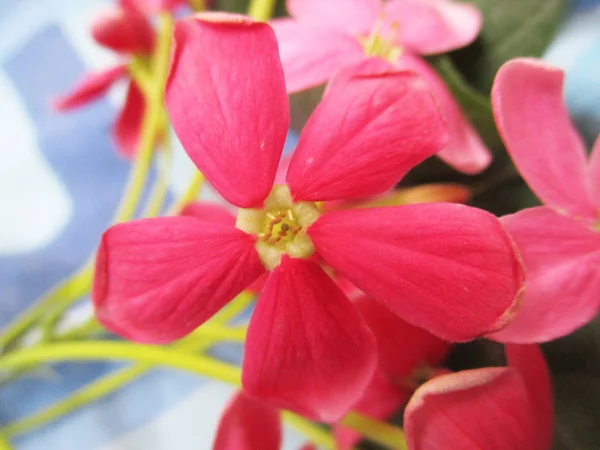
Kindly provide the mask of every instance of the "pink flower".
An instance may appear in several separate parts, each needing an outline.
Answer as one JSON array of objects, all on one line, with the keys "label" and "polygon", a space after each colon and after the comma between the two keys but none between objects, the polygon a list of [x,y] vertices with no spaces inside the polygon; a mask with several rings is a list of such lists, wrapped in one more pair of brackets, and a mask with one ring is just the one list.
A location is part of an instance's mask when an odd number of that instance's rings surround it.
[{"label": "pink flower", "polygon": [[314,202],[374,195],[388,190],[413,166],[438,151],[445,144],[445,127],[430,93],[416,75],[384,69],[374,76],[359,71],[371,61],[334,81],[305,128],[287,172],[287,185],[272,186],[289,124],[289,106],[274,33],[268,25],[244,17],[222,14],[202,14],[176,24],[175,47],[167,87],[166,102],[172,124],[190,158],[225,199],[240,208],[235,227],[223,217],[215,221],[199,210],[197,217],[168,217],[140,220],[113,226],[104,235],[98,252],[93,294],[97,317],[107,328],[140,342],[166,343],[190,333],[264,273],[270,271],[250,321],[245,348],[242,382],[246,391],[278,406],[326,421],[336,421],[361,396],[376,367],[375,339],[356,308],[318,264],[310,260],[315,251],[335,270],[404,319],[448,340],[466,341],[498,329],[510,321],[522,282],[521,263],[508,236],[495,216],[463,205],[442,203],[328,212],[323,213]]},{"label": "pink flower", "polygon": [[481,29],[481,14],[473,5],[445,0],[287,0],[287,8],[293,18],[278,19],[271,22],[278,38],[288,92],[295,92],[324,83],[338,70],[372,56],[383,58],[401,69],[414,71],[423,77],[435,95],[449,128],[449,142],[438,156],[458,170],[467,173],[478,173],[487,167],[491,161],[491,155],[473,128],[464,116],[449,90],[431,67],[418,56],[447,52],[467,45],[475,39]]},{"label": "pink flower", "polygon": [[437,377],[422,385],[415,393],[406,407],[404,418],[404,425],[408,445],[411,450],[435,450],[443,448],[449,450],[479,449],[494,450],[516,449],[549,450],[552,437],[553,405],[549,373],[542,353],[536,345],[507,345],[505,349],[509,367],[502,367],[467,370]]},{"label": "pink flower", "polygon": [[[251,397],[240,390],[231,398],[220,419],[213,444],[213,450],[281,450],[281,423],[280,410],[256,398]],[[316,450],[315,446],[307,442],[298,450]]]},{"label": "pink flower", "polygon": [[[148,61],[154,47],[155,36],[153,27],[149,21],[133,2],[124,2],[122,7],[112,9],[96,19],[92,26],[92,35],[99,44],[118,53]],[[128,158],[132,158],[138,147],[138,143],[145,107],[145,99],[137,84],[132,80],[128,80],[128,87],[125,103],[113,126],[113,136],[120,154]],[[58,111],[66,111],[79,107],[104,95],[114,83],[124,78],[128,78],[128,68],[126,63],[121,63],[114,67],[98,72],[88,74],[75,86],[73,90],[55,101],[54,106]]]},{"label": "pink flower", "polygon": [[493,338],[503,342],[543,342],[562,336],[585,324],[596,315],[600,306],[600,140],[597,141],[588,161],[584,145],[571,123],[562,96],[564,72],[533,59],[517,59],[507,63],[499,70],[492,92],[493,106],[497,124],[508,151],[520,173],[545,206],[527,209],[503,218],[503,222],[514,238],[521,252],[527,272],[527,284],[522,307],[515,321],[507,328],[495,334]]},{"label": "pink flower", "polygon": [[[420,384],[441,371],[434,368],[442,363],[451,348],[451,344],[440,339],[420,328],[411,325],[392,313],[382,305],[363,295],[354,302],[374,334],[377,342],[378,362],[378,369],[362,397],[351,409],[378,420],[386,420],[407,402],[415,388]],[[361,435],[353,430],[342,425],[334,425],[334,433],[338,449],[345,450],[353,448],[361,439]],[[420,379],[425,375],[425,380]]]}]

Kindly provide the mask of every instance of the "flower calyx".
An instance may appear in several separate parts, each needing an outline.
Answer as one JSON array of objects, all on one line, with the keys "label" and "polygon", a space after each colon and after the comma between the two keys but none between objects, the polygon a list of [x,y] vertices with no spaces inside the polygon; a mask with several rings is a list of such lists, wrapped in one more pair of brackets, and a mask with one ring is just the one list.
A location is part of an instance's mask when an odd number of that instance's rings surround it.
[{"label": "flower calyx", "polygon": [[272,270],[280,264],[282,256],[286,254],[294,258],[308,258],[314,254],[315,248],[310,238],[305,231],[322,214],[316,204],[312,202],[293,202],[291,194],[287,185],[275,185],[265,201],[262,209],[255,208],[239,209],[235,227],[247,233],[255,235],[257,239],[255,246],[261,261],[268,270]]}]

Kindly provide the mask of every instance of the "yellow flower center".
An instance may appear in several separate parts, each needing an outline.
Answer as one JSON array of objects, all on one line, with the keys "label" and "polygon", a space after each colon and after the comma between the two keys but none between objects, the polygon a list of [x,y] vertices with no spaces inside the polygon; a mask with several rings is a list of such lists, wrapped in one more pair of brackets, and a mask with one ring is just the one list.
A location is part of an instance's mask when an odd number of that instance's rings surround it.
[{"label": "yellow flower center", "polygon": [[266,200],[262,209],[239,209],[235,227],[245,232],[257,236],[255,247],[263,264],[267,269],[272,270],[280,263],[282,256],[286,254],[295,258],[309,258],[315,251],[314,245],[305,230],[319,217],[320,211],[316,204],[311,202],[293,202],[287,185],[275,185]]},{"label": "yellow flower center", "polygon": [[395,21],[391,23],[387,29],[383,30],[385,20],[382,16],[376,23],[370,35],[366,36],[359,36],[357,39],[363,48],[366,55],[385,59],[394,64],[402,53],[402,47],[395,42],[399,31],[399,24]]}]

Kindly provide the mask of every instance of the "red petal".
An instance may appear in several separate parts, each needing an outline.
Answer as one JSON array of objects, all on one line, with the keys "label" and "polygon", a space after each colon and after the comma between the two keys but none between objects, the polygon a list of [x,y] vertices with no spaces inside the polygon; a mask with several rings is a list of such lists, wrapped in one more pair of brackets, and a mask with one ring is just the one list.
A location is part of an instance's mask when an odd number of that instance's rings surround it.
[{"label": "red petal", "polygon": [[344,32],[351,36],[368,34],[375,23],[381,11],[381,0],[287,0],[286,6],[290,15],[311,26],[316,26],[327,29],[333,29]]},{"label": "red petal", "polygon": [[213,444],[213,450],[279,450],[281,442],[281,427],[279,410],[257,399],[251,397],[242,392],[238,392],[230,401],[222,415],[217,430],[215,440]]},{"label": "red petal", "polygon": [[554,409],[553,405],[552,390],[549,371],[544,357],[540,349],[535,345],[518,345],[510,344],[505,346],[508,364],[518,370],[526,386],[534,416],[537,423],[536,427],[537,433],[537,437],[536,441],[539,445],[539,449],[550,449],[552,438]]},{"label": "red petal", "polygon": [[572,219],[558,214],[546,207],[525,209],[518,213],[503,218],[503,223],[514,239],[520,251],[527,273],[526,289],[518,312],[514,321],[504,329],[494,334],[490,338],[504,342],[528,343],[548,341],[567,334],[586,323],[594,317],[600,307],[600,271],[600,234],[594,232]]},{"label": "red petal", "polygon": [[[353,406],[353,410],[374,419],[386,422],[392,414],[400,409],[407,401],[410,397],[411,391],[405,388],[402,388],[390,382],[383,374],[377,371],[370,384],[362,397],[357,404]],[[359,433],[350,428],[339,425],[335,425],[333,428],[337,446],[339,450],[351,450],[362,438]]]},{"label": "red petal", "polygon": [[317,250],[324,260],[366,293],[409,322],[449,341],[467,341],[500,328],[510,320],[522,283],[522,269],[511,240],[496,217],[482,210],[457,204],[434,203],[426,204],[329,212],[323,215],[307,230]]},{"label": "red petal", "polygon": [[600,135],[596,140],[596,141],[592,150],[589,163],[589,178],[591,185],[591,189],[592,197],[594,201],[597,208],[600,209]]},{"label": "red petal", "polygon": [[350,68],[332,81],[325,96],[312,115],[305,127],[291,161],[287,178],[293,197],[298,200],[318,201],[362,197],[382,193],[395,185],[406,172],[420,162],[442,149],[447,141],[446,127],[430,92],[415,74],[394,71],[389,65],[382,66],[377,60],[368,60],[363,64]]},{"label": "red petal", "polygon": [[506,63],[498,72],[492,91],[493,106],[497,124],[508,151],[517,167],[531,188],[547,206],[578,216],[596,219],[596,209],[591,200],[587,180],[586,155],[584,144],[569,120],[569,115],[564,103],[562,93],[564,72],[533,59],[518,59]]},{"label": "red petal", "polygon": [[127,66],[124,64],[109,69],[98,72],[86,74],[82,80],[80,80],[71,92],[57,99],[53,103],[53,107],[59,111],[66,111],[77,107],[89,102],[106,93],[113,83],[127,74]]},{"label": "red petal", "polygon": [[192,217],[200,220],[234,227],[236,219],[230,212],[219,204],[201,201],[197,201],[189,204],[182,209],[180,215]]},{"label": "red petal", "polygon": [[150,343],[166,343],[182,337],[194,330],[263,273],[264,269],[254,248],[254,239],[237,229],[180,216],[138,220],[113,226],[104,233],[96,260],[96,269],[93,290],[93,298],[97,319],[109,329],[132,340]]},{"label": "red petal", "polygon": [[411,376],[415,370],[424,364],[435,366],[443,362],[450,349],[450,343],[440,339],[421,328],[409,324],[382,305],[366,296],[362,296],[354,302],[374,334],[378,345],[379,361],[379,366],[389,375],[399,379]]},{"label": "red petal", "polygon": [[172,12],[179,7],[189,5],[189,0],[120,0],[119,3],[122,8],[128,9],[132,9],[143,12],[148,15],[153,14],[158,14],[162,12]]},{"label": "red petal", "polygon": [[118,149],[121,154],[128,159],[132,159],[138,151],[143,119],[146,105],[144,96],[137,85],[133,82],[130,82],[125,103],[114,125],[113,134]]},{"label": "red petal", "polygon": [[458,104],[444,82],[437,74],[423,59],[404,53],[398,60],[397,65],[399,69],[414,71],[426,81],[437,101],[448,127],[449,139],[447,144],[437,156],[456,169],[464,173],[473,174],[481,172],[491,163],[492,158],[491,154],[475,130],[465,117]]},{"label": "red petal", "polygon": [[385,6],[385,18],[398,24],[398,42],[412,53],[425,54],[443,53],[463,47],[473,42],[481,30],[482,20],[481,14],[476,6],[453,1],[437,0],[397,0],[387,2]]},{"label": "red petal", "polygon": [[329,277],[318,265],[308,260],[294,259],[284,256],[281,264],[274,269],[260,295],[250,322],[245,348],[242,379],[244,387],[248,393],[262,398],[283,408],[294,410],[308,417],[328,422],[338,420],[358,400],[369,383],[376,365],[375,340],[359,313]]},{"label": "red petal", "polygon": [[153,27],[146,17],[140,12],[133,9],[113,8],[98,16],[92,25],[92,35],[99,44],[108,48],[116,52],[130,54],[151,54],[154,48],[155,34]]},{"label": "red petal", "polygon": [[231,203],[240,207],[259,207],[271,190],[289,124],[289,108],[281,64],[273,31],[267,24],[253,22],[241,16],[205,14],[179,21],[175,29],[175,45],[167,87],[166,101],[172,124],[189,156],[220,194]]},{"label": "red petal", "polygon": [[529,400],[527,387],[516,370],[509,368],[487,368],[459,372],[437,377],[424,384],[415,392],[405,411],[404,424],[408,447],[412,450],[454,450],[475,449],[498,450],[514,449],[533,450],[548,450],[537,441],[535,412]]},{"label": "red petal", "polygon": [[344,32],[326,28],[316,28],[301,22],[291,19],[275,19],[270,22],[276,34],[288,92],[292,93],[322,84],[329,80],[334,73],[345,66],[365,59],[363,50],[356,38]]}]

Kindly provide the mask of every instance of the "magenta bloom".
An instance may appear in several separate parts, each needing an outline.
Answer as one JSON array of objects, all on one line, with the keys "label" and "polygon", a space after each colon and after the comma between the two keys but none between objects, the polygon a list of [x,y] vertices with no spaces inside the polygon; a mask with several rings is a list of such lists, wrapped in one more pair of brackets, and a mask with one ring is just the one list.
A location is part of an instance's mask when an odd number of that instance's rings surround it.
[{"label": "magenta bloom", "polygon": [[413,71],[422,76],[434,94],[443,113],[449,129],[449,140],[438,156],[458,170],[467,173],[477,173],[486,168],[491,161],[491,154],[464,116],[449,90],[431,67],[418,56],[445,52],[469,45],[477,36],[481,27],[481,14],[473,5],[445,0],[287,0],[287,8],[293,18],[272,20],[279,43],[288,92],[295,92],[324,83],[339,69],[373,56],[387,60],[398,68]]},{"label": "magenta bloom", "polygon": [[495,334],[493,338],[505,342],[543,342],[565,335],[588,322],[597,314],[600,306],[600,140],[597,141],[588,160],[583,142],[570,122],[562,95],[564,72],[533,59],[518,59],[506,63],[500,70],[496,78],[492,93],[494,112],[499,129],[508,150],[518,170],[545,206],[527,209],[503,218],[503,222],[509,230],[521,252],[527,273],[527,284],[522,307],[516,319],[509,327]]},{"label": "magenta bloom", "polygon": [[[149,61],[154,47],[155,36],[153,27],[134,1],[121,1],[121,7],[115,7],[96,19],[92,26],[92,35],[101,46],[129,57],[134,57]],[[138,147],[138,143],[145,107],[145,98],[134,80],[129,79],[127,93],[124,105],[113,126],[113,135],[117,148],[122,155],[128,158],[132,158]],[[56,100],[53,106],[60,111],[66,111],[79,107],[104,95],[113,84],[123,78],[128,78],[128,72],[127,63],[121,63],[114,67],[98,72],[87,74],[74,88],[71,92]]]},{"label": "magenta bloom", "polygon": [[542,353],[536,345],[512,345],[505,346],[508,367],[501,367],[467,370],[437,377],[422,385],[414,394],[405,410],[404,423],[408,446],[412,450],[433,450],[442,449],[453,450],[476,449],[497,450],[516,449],[549,450],[552,438],[553,404],[549,373]]},{"label": "magenta bloom", "polygon": [[202,14],[176,24],[175,47],[167,87],[166,102],[171,121],[188,155],[222,196],[239,209],[235,226],[222,214],[212,221],[199,205],[183,216],[140,220],[117,225],[105,232],[98,252],[93,294],[97,317],[107,327],[137,342],[168,343],[193,331],[250,284],[269,271],[250,322],[245,347],[242,382],[247,393],[326,422],[336,420],[360,398],[376,367],[375,339],[360,314],[336,284],[310,257],[316,252],[340,274],[406,320],[448,340],[464,341],[495,331],[511,320],[522,281],[521,266],[511,240],[497,219],[487,212],[457,204],[429,204],[324,212],[314,202],[362,197],[382,193],[392,187],[410,168],[444,147],[446,129],[430,92],[415,74],[390,70],[370,61],[336,78],[304,129],[288,170],[286,185],[273,185],[289,123],[289,106],[274,33],[266,23],[255,23],[245,17],[222,14]]}]

